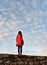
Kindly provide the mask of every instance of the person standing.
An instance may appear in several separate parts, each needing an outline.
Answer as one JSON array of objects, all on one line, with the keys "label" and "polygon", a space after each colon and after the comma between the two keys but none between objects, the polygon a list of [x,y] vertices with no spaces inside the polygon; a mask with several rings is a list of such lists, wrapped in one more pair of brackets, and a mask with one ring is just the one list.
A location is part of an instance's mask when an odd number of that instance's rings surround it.
[{"label": "person standing", "polygon": [[22,55],[22,47],[24,44],[23,36],[21,31],[18,31],[18,33],[16,37],[16,45],[18,48],[18,55]]}]

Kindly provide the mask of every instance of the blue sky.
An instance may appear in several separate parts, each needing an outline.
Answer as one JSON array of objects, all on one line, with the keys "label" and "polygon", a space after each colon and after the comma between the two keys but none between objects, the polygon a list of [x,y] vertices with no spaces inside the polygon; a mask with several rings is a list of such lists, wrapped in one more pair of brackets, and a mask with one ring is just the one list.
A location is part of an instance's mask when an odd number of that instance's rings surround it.
[{"label": "blue sky", "polygon": [[16,44],[16,43],[15,39],[17,34],[19,30],[21,30],[23,35],[24,40],[23,53],[23,54],[28,55],[47,55],[47,0],[0,0],[0,53],[6,53],[13,54],[17,54],[17,48],[15,44]]}]

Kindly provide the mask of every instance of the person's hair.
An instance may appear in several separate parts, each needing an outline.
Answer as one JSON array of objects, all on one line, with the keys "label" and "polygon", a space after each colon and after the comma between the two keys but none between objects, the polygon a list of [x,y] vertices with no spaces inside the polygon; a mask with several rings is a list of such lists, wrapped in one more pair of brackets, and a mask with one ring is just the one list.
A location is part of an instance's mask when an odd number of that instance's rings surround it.
[{"label": "person's hair", "polygon": [[18,31],[18,35],[19,33],[22,37],[22,32],[20,31]]}]

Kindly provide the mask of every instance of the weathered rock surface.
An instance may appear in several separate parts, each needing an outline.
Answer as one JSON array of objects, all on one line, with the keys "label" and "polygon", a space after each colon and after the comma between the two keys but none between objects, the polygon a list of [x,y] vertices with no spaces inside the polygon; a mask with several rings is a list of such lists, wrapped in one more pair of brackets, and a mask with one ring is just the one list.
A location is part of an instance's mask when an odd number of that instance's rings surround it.
[{"label": "weathered rock surface", "polygon": [[47,65],[47,57],[45,56],[30,56],[22,55],[18,55],[6,54],[0,54],[0,65]]}]

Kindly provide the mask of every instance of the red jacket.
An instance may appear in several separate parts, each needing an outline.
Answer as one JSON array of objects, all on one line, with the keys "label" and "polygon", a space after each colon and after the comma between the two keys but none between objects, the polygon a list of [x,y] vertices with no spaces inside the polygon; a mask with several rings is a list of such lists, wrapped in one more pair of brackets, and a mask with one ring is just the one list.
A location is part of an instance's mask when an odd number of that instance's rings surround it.
[{"label": "red jacket", "polygon": [[19,34],[16,36],[16,46],[22,46],[24,44],[22,36]]}]

